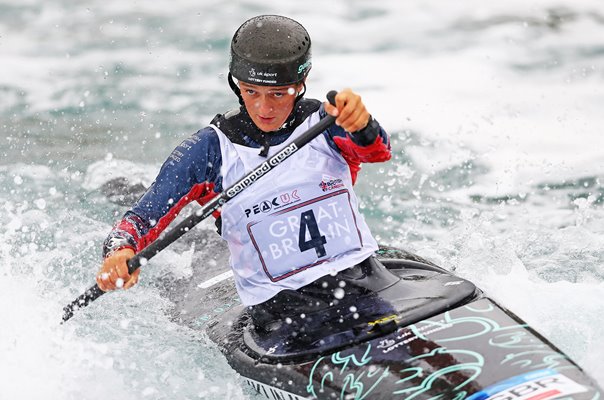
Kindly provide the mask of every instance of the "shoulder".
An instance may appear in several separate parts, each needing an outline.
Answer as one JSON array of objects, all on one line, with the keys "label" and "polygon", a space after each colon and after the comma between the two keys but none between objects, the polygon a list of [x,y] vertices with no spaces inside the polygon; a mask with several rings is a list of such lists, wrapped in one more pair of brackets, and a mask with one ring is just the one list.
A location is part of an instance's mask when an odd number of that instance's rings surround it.
[{"label": "shoulder", "polygon": [[305,118],[319,110],[322,106],[322,102],[316,99],[309,99],[303,98],[297,102],[295,108],[295,112],[297,116],[301,116]]},{"label": "shoulder", "polygon": [[177,175],[179,172],[189,171],[195,175],[203,176],[212,175],[213,167],[219,167],[221,158],[220,143],[216,132],[212,127],[208,126],[192,134],[186,138],[171,152],[162,169],[173,170]]},{"label": "shoulder", "polygon": [[[242,133],[253,129],[253,123],[242,108],[236,108],[226,112],[223,114],[217,114],[212,120],[210,124],[217,129],[233,143],[247,145],[247,144],[242,136]],[[214,128],[209,128],[217,134]]]},{"label": "shoulder", "polygon": [[194,133],[184,140],[180,145],[186,148],[186,145],[200,147],[206,146],[218,142],[218,137],[217,132],[211,126],[207,126]]},{"label": "shoulder", "polygon": [[219,149],[220,145],[217,133],[211,126],[207,126],[194,133],[185,139],[177,146],[173,152],[175,154],[181,153],[181,157],[186,154],[192,157],[202,155],[214,149]]}]

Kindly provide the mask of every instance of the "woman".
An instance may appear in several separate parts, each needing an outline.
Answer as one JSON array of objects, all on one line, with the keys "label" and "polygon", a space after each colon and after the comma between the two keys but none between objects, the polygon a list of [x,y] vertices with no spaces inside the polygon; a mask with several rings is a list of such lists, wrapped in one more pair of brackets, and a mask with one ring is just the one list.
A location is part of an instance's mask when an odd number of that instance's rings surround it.
[{"label": "woman", "polygon": [[237,30],[232,40],[228,80],[241,105],[238,109],[216,116],[209,125],[182,142],[167,159],[154,183],[113,229],[104,244],[104,262],[97,276],[97,284],[104,291],[132,287],[138,280],[140,269],[129,276],[126,261],[158,237],[184,206],[193,201],[203,204],[284,147],[327,114],[337,117],[335,124],[279,166],[222,207],[219,217],[219,230],[229,246],[236,287],[243,303],[251,307],[257,319],[282,313],[290,306],[328,307],[341,280],[362,262],[366,269],[371,256],[377,249],[377,244],[359,211],[353,187],[361,162],[380,162],[390,159],[389,137],[367,111],[359,95],[347,88],[335,96],[335,105],[304,98],[306,78],[311,68],[311,42],[307,31],[298,22],[282,16],[267,15],[251,18]]}]

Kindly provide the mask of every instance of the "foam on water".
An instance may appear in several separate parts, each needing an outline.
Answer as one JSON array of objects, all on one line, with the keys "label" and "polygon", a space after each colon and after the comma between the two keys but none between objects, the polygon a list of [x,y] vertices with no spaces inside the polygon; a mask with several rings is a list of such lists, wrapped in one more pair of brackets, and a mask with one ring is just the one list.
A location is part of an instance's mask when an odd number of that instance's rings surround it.
[{"label": "foam on water", "polygon": [[1,194],[0,203],[4,205],[0,233],[0,317],[4,321],[0,333],[0,349],[2,353],[0,398],[36,399],[42,397],[68,399],[99,399],[103,398],[130,399],[214,398],[237,399],[245,397],[236,377],[217,350],[210,346],[204,336],[174,323],[169,318],[170,303],[161,296],[154,282],[171,273],[170,268],[160,268],[167,264],[176,269],[174,276],[178,278],[191,273],[191,252],[175,253],[169,249],[158,260],[158,267],[147,273],[137,288],[127,293],[114,293],[104,296],[66,324],[60,325],[62,308],[93,283],[99,260],[98,247],[110,226],[88,216],[86,211],[62,209],[50,195],[47,207],[39,207],[26,199],[42,196],[34,191],[43,182],[52,186],[55,198],[62,189],[61,178],[42,173],[47,168],[34,166],[26,175],[20,165],[3,168],[1,177],[23,177],[19,184],[8,185],[11,201]]},{"label": "foam on water", "polygon": [[380,242],[410,249],[470,279],[560,347],[604,386],[603,347],[604,250],[604,157],[602,153],[604,54],[601,44],[604,16],[600,1],[514,0],[489,4],[479,0],[444,3],[440,1],[324,1],[287,2],[271,5],[256,0],[201,2],[193,0],[130,3],[114,0],[61,1],[11,0],[0,4],[0,320],[7,322],[0,331],[0,398],[226,398],[249,398],[221,356],[204,338],[169,320],[170,301],[163,297],[161,283],[195,274],[192,252],[212,252],[189,242],[160,254],[132,292],[107,295],[66,325],[60,326],[61,308],[94,281],[102,241],[130,198],[115,198],[122,177],[147,187],[162,162],[183,137],[205,125],[213,115],[236,105],[225,78],[230,36],[243,20],[259,13],[283,13],[302,21],[313,37],[313,69],[308,81],[309,96],[321,99],[328,90],[351,86],[361,92],[370,111],[393,135],[393,162],[364,168],[357,185],[364,212]]},{"label": "foam on water", "polygon": [[[205,339],[193,335],[168,321],[156,296],[149,296],[139,292],[137,298],[117,296],[99,307],[106,307],[105,312],[96,310],[88,315],[79,315],[77,320],[60,326],[57,319],[62,311],[56,297],[40,293],[40,285],[30,279],[3,275],[0,283],[2,307],[0,314],[5,325],[0,334],[0,349],[3,355],[2,371],[3,382],[0,388],[0,398],[36,399],[42,397],[68,399],[101,399],[109,397],[119,399],[223,398],[228,399],[242,398],[243,394],[236,384],[237,379],[228,369],[217,374],[216,368],[225,368],[225,360],[206,344]],[[151,313],[142,313],[135,308],[151,308]],[[126,312],[118,311],[125,303],[130,308]]]}]

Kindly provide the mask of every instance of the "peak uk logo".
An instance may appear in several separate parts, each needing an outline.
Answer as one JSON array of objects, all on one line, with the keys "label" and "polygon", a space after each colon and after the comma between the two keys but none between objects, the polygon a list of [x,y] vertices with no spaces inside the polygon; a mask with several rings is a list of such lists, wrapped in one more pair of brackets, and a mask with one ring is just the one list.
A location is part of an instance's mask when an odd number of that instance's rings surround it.
[{"label": "peak uk logo", "polygon": [[322,190],[324,192],[344,187],[344,183],[343,183],[342,179],[337,178],[326,175],[323,175],[322,180],[319,184],[319,186]]},{"label": "peak uk logo", "polygon": [[269,200],[265,200],[258,203],[249,208],[245,209],[245,214],[248,219],[252,215],[256,215],[260,213],[268,213],[272,211],[280,208],[287,205],[300,201],[300,198],[296,189],[291,192],[287,193],[283,193]]}]

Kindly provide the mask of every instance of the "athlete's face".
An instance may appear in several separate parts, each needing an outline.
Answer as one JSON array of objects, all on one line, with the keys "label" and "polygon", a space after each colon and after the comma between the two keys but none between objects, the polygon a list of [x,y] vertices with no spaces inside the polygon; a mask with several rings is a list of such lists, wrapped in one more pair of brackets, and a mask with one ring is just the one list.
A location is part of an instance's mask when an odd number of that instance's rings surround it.
[{"label": "athlete's face", "polygon": [[303,85],[301,84],[285,86],[265,86],[255,85],[239,81],[239,85],[244,104],[250,116],[257,127],[264,132],[269,132],[277,130],[283,125],[292,111],[296,97]]}]

